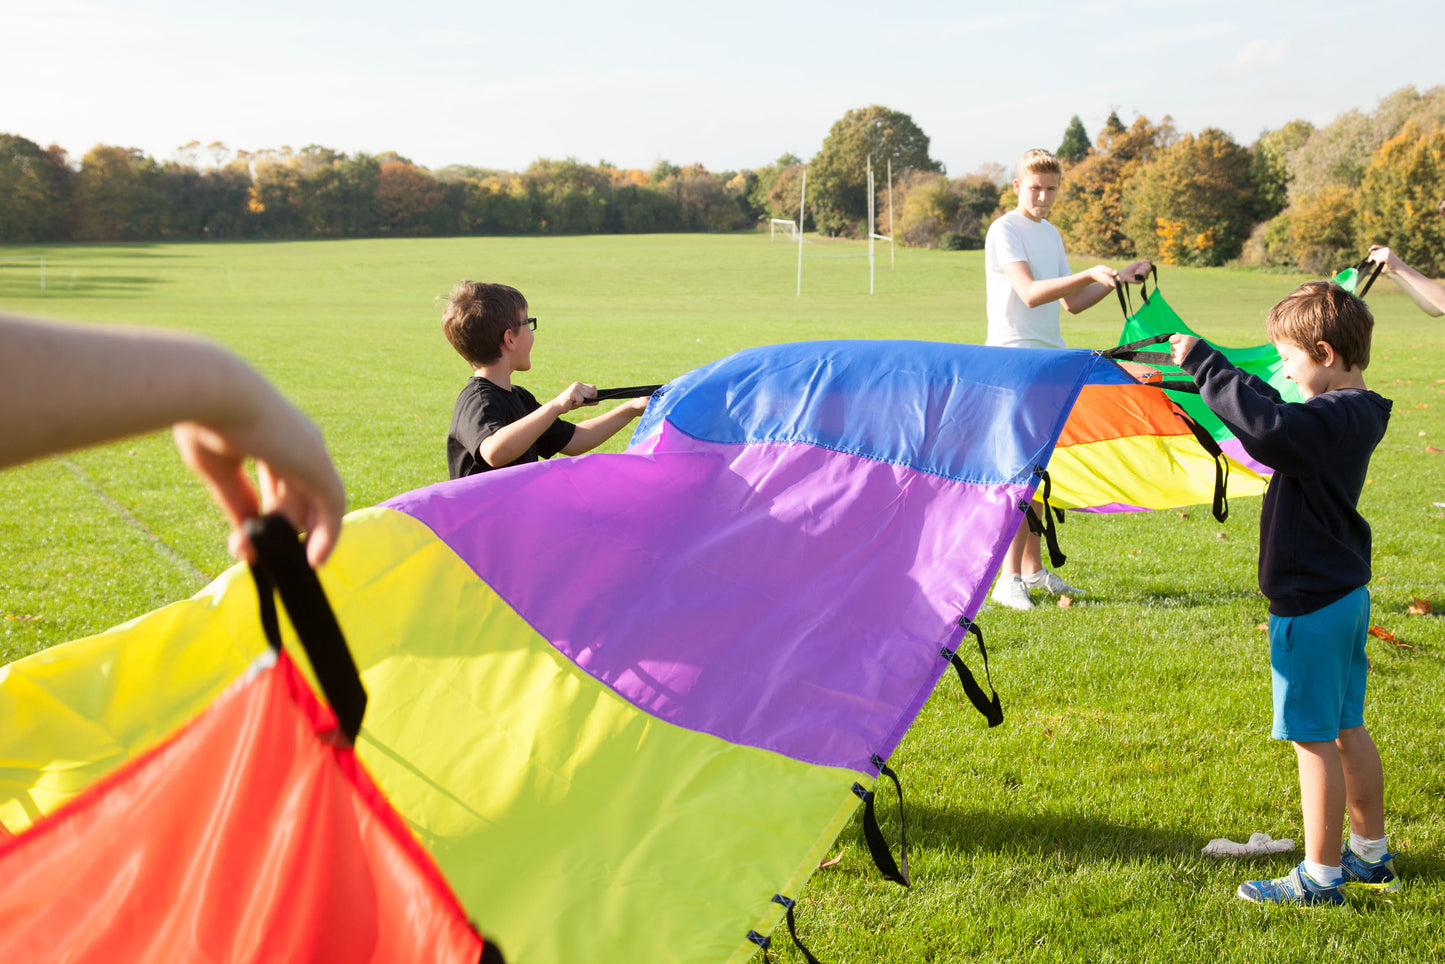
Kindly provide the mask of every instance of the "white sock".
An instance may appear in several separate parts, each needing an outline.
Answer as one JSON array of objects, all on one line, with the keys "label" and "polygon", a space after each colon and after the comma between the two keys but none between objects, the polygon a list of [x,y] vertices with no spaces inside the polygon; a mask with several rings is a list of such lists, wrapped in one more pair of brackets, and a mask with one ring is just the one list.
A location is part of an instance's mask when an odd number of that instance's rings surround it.
[{"label": "white sock", "polygon": [[1374,862],[1380,860],[1388,853],[1387,846],[1387,837],[1382,837],[1377,840],[1369,839],[1351,832],[1349,836],[1348,844],[1349,848],[1355,855],[1368,862]]},{"label": "white sock", "polygon": [[1318,864],[1307,860],[1302,863],[1306,873],[1316,882],[1324,886],[1332,886],[1341,882],[1343,878],[1343,873],[1340,866],[1331,866],[1323,864]]}]

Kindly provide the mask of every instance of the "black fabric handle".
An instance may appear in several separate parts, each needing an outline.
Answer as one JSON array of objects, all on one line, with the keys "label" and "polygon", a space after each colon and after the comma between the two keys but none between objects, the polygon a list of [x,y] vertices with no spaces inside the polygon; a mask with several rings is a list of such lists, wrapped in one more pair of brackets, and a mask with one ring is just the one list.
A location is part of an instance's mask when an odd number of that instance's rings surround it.
[{"label": "black fabric handle", "polygon": [[652,396],[662,385],[647,385],[597,390],[595,401],[638,398]]},{"label": "black fabric handle", "polygon": [[1042,521],[1031,503],[1020,503],[1019,508],[1023,511],[1031,533],[1043,536],[1049,552],[1051,566],[1055,568],[1063,567],[1067,558],[1059,546],[1056,523],[1062,523],[1065,517],[1063,511],[1050,505],[1051,481],[1049,474],[1042,467],[1036,466],[1033,473],[1041,479],[1041,494],[1036,492],[1037,497],[1044,507],[1044,513]]},{"label": "black fabric handle", "polygon": [[796,901],[780,894],[775,894],[772,899],[772,903],[777,903],[783,906],[786,912],[786,920],[790,935],[795,945],[802,954],[808,964],[821,964],[818,960],[803,944],[798,937],[795,924],[794,909]]},{"label": "black fabric handle", "polygon": [[1004,722],[1000,699],[992,683],[983,635],[976,623],[969,622],[965,617],[960,619],[959,625],[964,627],[976,637],[978,649],[983,661],[986,680],[992,697],[986,697],[973,674],[956,651],[944,647],[940,653],[955,668],[966,695],[977,710],[986,720],[990,729]]},{"label": "black fabric handle", "polygon": [[242,528],[257,553],[257,561],[249,567],[257,588],[261,624],[271,647],[279,653],[282,644],[274,596],[278,591],[324,694],[348,740],[354,743],[364,717],[367,695],[337,621],[317,577],[307,562],[305,550],[296,530],[278,513],[247,521]]},{"label": "black fabric handle", "polygon": [[1096,354],[1117,361],[1151,361],[1158,362],[1161,356],[1168,357],[1167,353],[1154,351],[1143,351],[1139,350],[1150,346],[1165,343],[1169,341],[1174,333],[1167,333],[1148,337],[1134,342],[1110,348],[1098,350]]},{"label": "black fabric handle", "polygon": [[[1362,298],[1367,294],[1376,279],[1379,275],[1384,266],[1383,262],[1376,262],[1373,270],[1363,287],[1358,292],[1358,296]],[[1365,262],[1368,262],[1368,257]]]},{"label": "black fabric handle", "polygon": [[1162,380],[1158,382],[1152,382],[1144,383],[1169,391],[1193,394],[1200,394],[1200,387],[1194,381],[1176,380]]},{"label": "black fabric handle", "polygon": [[1228,461],[1218,443],[1204,427],[1176,405],[1175,413],[1189,428],[1197,441],[1215,463],[1216,474],[1212,509],[1214,518],[1221,523],[1228,519],[1227,480],[1229,472]]},{"label": "black fabric handle", "polygon": [[899,799],[900,839],[900,858],[896,863],[878,824],[874,806],[874,794],[855,781],[851,790],[864,801],[864,828],[865,840],[876,867],[885,878],[906,887],[910,886],[907,852],[906,829],[901,784],[895,772],[876,754],[871,762],[879,769],[880,775],[890,777],[895,785]]}]

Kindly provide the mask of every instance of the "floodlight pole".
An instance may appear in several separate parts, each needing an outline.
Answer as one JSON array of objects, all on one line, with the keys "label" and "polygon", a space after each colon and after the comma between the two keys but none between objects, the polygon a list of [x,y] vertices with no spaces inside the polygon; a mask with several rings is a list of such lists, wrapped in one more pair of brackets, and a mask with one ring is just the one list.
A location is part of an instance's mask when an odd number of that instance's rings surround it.
[{"label": "floodlight pole", "polygon": [[799,215],[797,229],[798,258],[797,263],[797,285],[796,296],[801,297],[801,274],[803,255],[803,236],[807,173],[805,169],[802,176],[802,186],[800,192],[800,198]]}]

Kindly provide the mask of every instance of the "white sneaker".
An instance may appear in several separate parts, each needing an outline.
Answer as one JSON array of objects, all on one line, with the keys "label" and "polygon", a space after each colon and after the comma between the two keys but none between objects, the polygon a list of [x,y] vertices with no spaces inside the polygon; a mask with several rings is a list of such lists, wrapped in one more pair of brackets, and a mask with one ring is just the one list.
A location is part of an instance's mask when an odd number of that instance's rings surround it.
[{"label": "white sneaker", "polygon": [[1036,607],[1031,600],[1028,589],[1020,575],[1016,574],[1008,576],[999,576],[990,595],[991,600],[1001,605],[1018,610],[1031,610]]},{"label": "white sneaker", "polygon": [[1085,596],[1084,591],[1071,586],[1047,568],[1042,568],[1037,571],[1021,577],[1023,583],[1027,589],[1042,589],[1054,595]]}]

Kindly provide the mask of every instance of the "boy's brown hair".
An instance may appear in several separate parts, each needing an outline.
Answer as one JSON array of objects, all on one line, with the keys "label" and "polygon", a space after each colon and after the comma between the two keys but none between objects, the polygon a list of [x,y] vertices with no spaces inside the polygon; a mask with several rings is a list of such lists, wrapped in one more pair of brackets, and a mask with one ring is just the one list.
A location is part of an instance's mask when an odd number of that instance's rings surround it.
[{"label": "boy's brown hair", "polygon": [[1323,362],[1325,355],[1318,342],[1328,342],[1347,370],[1357,367],[1362,370],[1368,366],[1374,320],[1370,310],[1360,298],[1330,281],[1313,281],[1302,284],[1271,309],[1266,324],[1267,334],[1271,341],[1289,343],[1299,348],[1316,362]]},{"label": "boy's brown hair", "polygon": [[1028,151],[1021,157],[1016,170],[1016,179],[1021,179],[1027,174],[1038,174],[1051,173],[1062,177],[1062,165],[1058,158],[1050,151],[1036,148]]},{"label": "boy's brown hair", "polygon": [[499,360],[505,331],[516,327],[520,318],[525,317],[528,305],[524,296],[516,289],[506,285],[463,280],[454,287],[442,319],[443,332],[452,347],[467,361],[476,368]]}]

